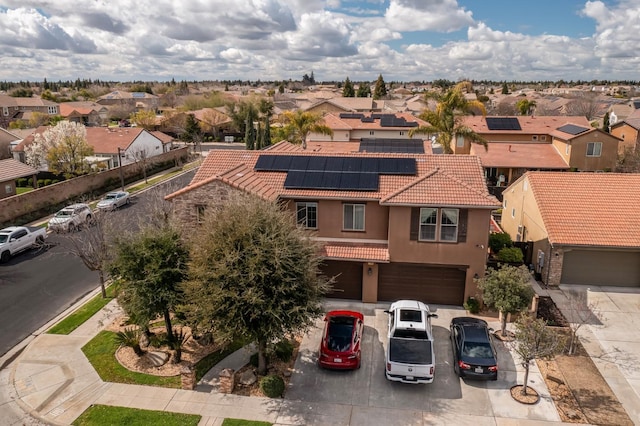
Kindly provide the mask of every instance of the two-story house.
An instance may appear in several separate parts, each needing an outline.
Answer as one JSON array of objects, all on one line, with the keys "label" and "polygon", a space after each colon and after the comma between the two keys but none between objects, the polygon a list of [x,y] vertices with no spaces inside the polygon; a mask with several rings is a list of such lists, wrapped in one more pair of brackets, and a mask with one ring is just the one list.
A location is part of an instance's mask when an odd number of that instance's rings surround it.
[{"label": "two-story house", "polygon": [[10,122],[17,120],[28,120],[31,114],[35,112],[51,116],[59,115],[60,111],[57,103],[37,97],[14,97],[0,94],[0,127],[8,128]]},{"label": "two-story house", "polygon": [[568,284],[624,286],[640,287],[640,174],[593,173],[527,172],[508,187],[503,193],[503,208],[501,226],[516,241],[533,241],[533,265],[541,280],[550,285]]},{"label": "two-story house", "polygon": [[610,126],[610,133],[615,136],[621,139],[619,146],[619,154],[623,154],[628,151],[635,152],[640,144],[640,109],[636,109],[627,117],[623,120],[615,123]]},{"label": "two-story house", "polygon": [[484,183],[481,165],[477,157],[387,153],[329,153],[306,151],[281,151],[273,148],[267,151],[212,150],[188,186],[166,197],[172,203],[179,222],[186,226],[185,232],[195,232],[207,207],[222,202],[230,191],[244,191],[274,202],[280,202],[299,224],[312,232],[313,238],[322,243],[323,271],[327,276],[337,277],[331,297],[361,300],[366,302],[389,301],[405,298],[421,300],[430,303],[461,305],[466,298],[478,294],[474,278],[484,275],[492,209],[499,207],[499,202],[489,194]]},{"label": "two-story house", "polygon": [[90,101],[79,101],[75,102],[65,102],[60,104],[60,115],[67,120],[71,122],[75,122],[87,126],[100,126],[108,124],[109,118],[109,111],[107,107]]}]

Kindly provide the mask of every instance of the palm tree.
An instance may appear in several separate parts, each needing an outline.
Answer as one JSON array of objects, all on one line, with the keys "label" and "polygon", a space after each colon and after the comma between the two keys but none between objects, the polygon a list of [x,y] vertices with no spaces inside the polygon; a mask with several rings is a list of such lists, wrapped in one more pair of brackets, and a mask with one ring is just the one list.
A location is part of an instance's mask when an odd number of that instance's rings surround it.
[{"label": "palm tree", "polygon": [[285,126],[285,133],[290,141],[302,144],[303,149],[307,148],[306,140],[310,132],[333,136],[333,132],[332,129],[325,125],[321,124],[322,118],[320,115],[305,111],[295,110],[297,111],[288,111],[284,112],[283,118]]},{"label": "palm tree", "polygon": [[421,119],[428,122],[429,126],[420,126],[411,130],[408,135],[412,138],[414,134],[436,134],[436,140],[442,147],[445,154],[452,154],[451,142],[456,136],[460,136],[471,141],[471,142],[483,145],[487,150],[487,142],[484,138],[462,123],[462,116],[479,112],[486,116],[486,110],[482,102],[475,100],[469,100],[465,98],[464,93],[472,90],[472,86],[470,82],[466,81],[458,84],[444,93],[430,92],[425,95],[425,99],[434,99],[438,102],[435,111],[425,110],[420,116]]},{"label": "palm tree", "polygon": [[533,100],[523,99],[516,101],[516,107],[522,116],[527,115],[531,112],[531,110],[536,106],[536,102]]}]

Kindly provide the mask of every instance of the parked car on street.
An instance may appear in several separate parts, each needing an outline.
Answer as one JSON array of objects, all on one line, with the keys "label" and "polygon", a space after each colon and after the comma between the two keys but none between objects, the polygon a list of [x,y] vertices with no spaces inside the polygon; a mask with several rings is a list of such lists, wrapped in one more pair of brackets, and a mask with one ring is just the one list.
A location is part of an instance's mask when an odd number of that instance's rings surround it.
[{"label": "parked car on street", "polygon": [[320,367],[335,369],[353,369],[360,368],[361,360],[361,343],[364,326],[364,317],[362,313],[353,311],[343,310],[335,310],[327,313],[324,319],[325,325],[320,346],[318,362]]},{"label": "parked car on street", "polygon": [[474,379],[497,380],[498,370],[496,351],[486,321],[480,319],[469,317],[457,317],[452,319],[450,326],[451,338],[454,360],[454,367],[455,371],[460,377]]},{"label": "parked car on street", "polygon": [[432,383],[434,378],[435,358],[431,318],[438,316],[429,312],[429,307],[422,302],[413,300],[400,300],[391,304],[390,309],[384,312],[389,313],[388,334],[388,343],[385,358],[385,375],[388,380],[406,383]]},{"label": "parked car on street", "polygon": [[97,208],[100,210],[114,210],[120,207],[130,203],[130,196],[129,192],[123,191],[118,191],[107,193],[97,204]]},{"label": "parked car on street", "polygon": [[79,203],[77,204],[73,204],[64,208],[59,211],[49,220],[48,225],[49,229],[55,232],[72,232],[90,224],[93,219],[92,211],[88,204]]},{"label": "parked car on street", "polygon": [[47,236],[45,228],[22,226],[12,226],[0,230],[0,262],[3,263],[8,261],[13,256],[32,247],[37,247],[42,244]]}]

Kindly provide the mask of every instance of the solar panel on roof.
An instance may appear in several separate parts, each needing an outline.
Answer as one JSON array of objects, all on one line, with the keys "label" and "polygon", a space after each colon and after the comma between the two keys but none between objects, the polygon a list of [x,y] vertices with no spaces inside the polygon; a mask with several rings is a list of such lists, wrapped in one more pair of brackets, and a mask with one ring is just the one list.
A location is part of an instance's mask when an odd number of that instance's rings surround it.
[{"label": "solar panel on roof", "polygon": [[363,117],[362,119],[361,117],[361,122],[366,123],[372,123],[374,122],[374,118],[372,117]]},{"label": "solar panel on roof", "polygon": [[266,155],[260,155],[258,158],[254,167],[254,170],[261,171],[271,171],[273,167],[273,164],[275,160],[276,156]]},{"label": "solar panel on roof", "polygon": [[359,147],[359,152],[380,152],[397,153],[395,152],[404,153],[424,153],[424,142],[420,139],[400,139],[384,138],[378,139],[362,138]]},{"label": "solar panel on roof", "polygon": [[393,117],[382,117],[380,121],[380,126],[383,127],[392,127],[393,125]]},{"label": "solar panel on roof", "polygon": [[143,98],[145,97],[145,93],[141,92],[132,92],[132,97],[135,98]]},{"label": "solar panel on roof", "polygon": [[522,130],[519,122],[517,118],[511,117],[486,117],[487,126],[489,130]]},{"label": "solar panel on roof", "polygon": [[340,113],[339,118],[344,119],[362,119],[364,116],[364,114],[358,113]]},{"label": "solar panel on roof", "polygon": [[341,157],[328,157],[326,163],[325,171],[342,171],[345,158]]},{"label": "solar panel on roof", "polygon": [[326,158],[328,157],[320,156],[311,156],[313,157],[309,157],[308,169],[306,170],[325,170],[326,164]]},{"label": "solar panel on roof", "polygon": [[330,190],[369,191],[374,191],[378,190],[378,175],[370,173],[349,172],[305,171],[290,171],[287,175],[284,185],[286,189],[307,189]]},{"label": "solar panel on roof", "polygon": [[557,130],[573,135],[577,135],[585,132],[589,130],[589,129],[579,126],[571,124],[567,124],[558,128]]},{"label": "solar panel on roof", "polygon": [[292,156],[291,163],[289,167],[289,170],[309,170],[308,166],[310,157],[306,156]]},{"label": "solar panel on roof", "polygon": [[292,156],[275,156],[274,162],[273,165],[273,170],[278,171],[288,171],[292,160]]}]

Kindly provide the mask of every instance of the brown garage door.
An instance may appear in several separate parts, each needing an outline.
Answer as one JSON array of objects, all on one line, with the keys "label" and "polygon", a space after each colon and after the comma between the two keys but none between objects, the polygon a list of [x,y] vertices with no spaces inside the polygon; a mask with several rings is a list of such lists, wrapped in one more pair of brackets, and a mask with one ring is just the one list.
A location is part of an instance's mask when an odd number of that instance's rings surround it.
[{"label": "brown garage door", "polygon": [[463,305],[466,271],[460,268],[442,267],[437,267],[420,264],[400,263],[392,263],[379,265],[378,301],[393,301],[401,299],[419,300],[428,303],[458,305]]},{"label": "brown garage door", "polygon": [[564,253],[561,281],[562,284],[621,286],[640,287],[640,252],[581,250],[571,250]]},{"label": "brown garage door", "polygon": [[323,274],[329,277],[335,277],[335,281],[333,285],[333,291],[327,297],[362,300],[362,264],[357,262],[351,262],[327,260],[320,268]]}]

